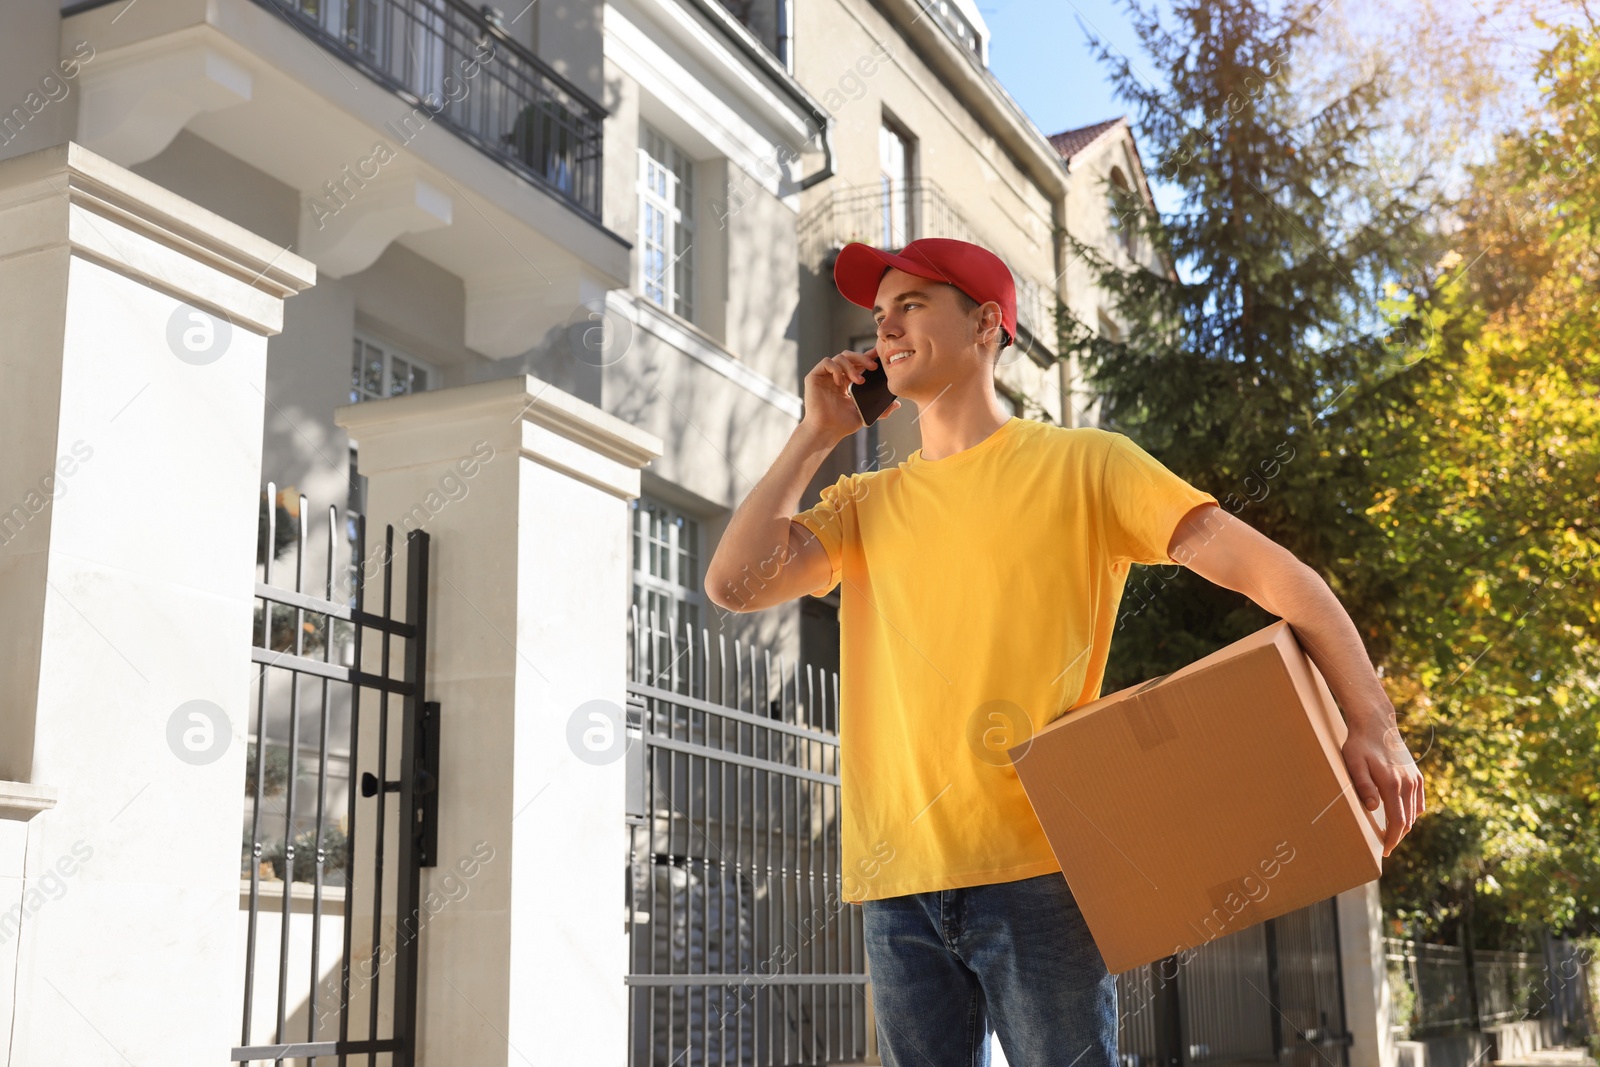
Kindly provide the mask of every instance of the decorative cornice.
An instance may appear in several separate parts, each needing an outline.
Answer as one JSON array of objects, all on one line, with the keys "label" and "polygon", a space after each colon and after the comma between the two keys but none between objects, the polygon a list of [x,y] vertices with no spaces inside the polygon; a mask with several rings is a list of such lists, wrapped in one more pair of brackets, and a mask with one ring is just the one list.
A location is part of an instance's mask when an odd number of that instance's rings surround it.
[{"label": "decorative cornice", "polygon": [[[12,217],[0,230],[0,258],[38,251],[57,243],[191,303],[270,335],[281,330],[282,300],[316,284],[316,268],[311,262],[71,141],[0,162],[0,212]],[[222,275],[208,277],[194,269],[197,262]]]},{"label": "decorative cornice", "polygon": [[[520,375],[476,384],[336,407],[333,419],[361,445],[364,472],[444,459],[458,449],[461,435],[436,431],[476,423],[493,428],[493,435],[503,443],[512,442],[524,456],[557,468],[620,495],[628,495],[626,482],[637,483],[637,473],[624,479],[621,472],[636,471],[663,454],[663,444],[659,438],[532,375]],[[579,445],[591,461],[587,466],[561,442]],[[379,445],[380,453],[374,458],[370,445]]]},{"label": "decorative cornice", "polygon": [[40,813],[55,808],[58,800],[57,792],[53,787],[10,781],[0,781],[0,820],[27,822]]}]

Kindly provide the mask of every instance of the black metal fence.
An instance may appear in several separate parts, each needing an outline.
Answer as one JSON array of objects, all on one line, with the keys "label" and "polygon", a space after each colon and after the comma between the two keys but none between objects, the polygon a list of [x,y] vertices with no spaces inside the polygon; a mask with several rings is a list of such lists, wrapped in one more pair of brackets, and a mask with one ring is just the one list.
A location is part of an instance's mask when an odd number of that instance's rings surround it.
[{"label": "black metal fence", "polygon": [[[629,616],[628,864],[630,1067],[850,1063],[868,1053],[868,981],[859,910],[842,902],[839,815],[837,675],[786,666],[752,647],[716,640],[691,624],[671,632],[634,606]],[[1181,962],[1175,957],[1119,975],[1119,1042],[1125,1067],[1183,1067],[1260,1060],[1286,1067],[1347,1067],[1347,1044],[1335,903],[1330,899],[1205,944]]]},{"label": "black metal fence", "polygon": [[1336,904],[1331,898],[1203,944],[1189,956],[1168,958],[1118,975],[1119,1049],[1125,1067],[1184,1067],[1208,1063],[1272,1062],[1287,1067],[1346,1067],[1351,1036],[1346,1026]]},{"label": "black metal fence", "polygon": [[[284,502],[269,482],[262,503],[256,625],[251,655],[259,670],[252,697],[251,747],[246,783],[240,896],[246,917],[241,1037],[230,1060],[275,1062],[366,1053],[370,1065],[380,1052],[397,1067],[412,1063],[416,1015],[420,866],[433,866],[439,709],[425,701],[428,535],[416,530],[407,535],[403,620],[394,605],[394,528],[388,526],[381,554],[367,557],[364,520],[355,518],[354,567],[340,568],[339,514],[329,508],[326,541],[314,562],[308,535],[305,496]],[[293,584],[274,584],[280,558],[292,551]],[[374,611],[368,594],[369,570],[382,600]],[[315,567],[322,579],[309,586],[307,572]]]},{"label": "black metal fence", "polygon": [[630,943],[630,1063],[635,1067],[707,1067],[726,1064],[818,1064],[859,1060],[867,1048],[864,952],[859,911],[843,901],[839,830],[837,675],[786,667],[752,647],[714,645],[691,625],[669,633],[630,609],[628,792],[629,867],[626,894]]},{"label": "black metal fence", "polygon": [[510,36],[491,15],[456,0],[256,0],[291,21],[307,35],[415,105],[412,115],[390,125],[390,131],[403,145],[435,118],[468,142],[563,199],[595,221],[599,221],[604,110],[599,104]]},{"label": "black metal fence", "polygon": [[1471,1026],[1475,1023],[1464,948],[1459,946],[1412,941],[1389,937],[1385,939],[1392,1009],[1391,1023],[1404,1037]]},{"label": "black metal fence", "polygon": [[1385,939],[1391,1006],[1391,1027],[1401,1038],[1421,1038],[1462,1030],[1474,1030],[1520,1020],[1553,1019],[1571,1036],[1582,1030],[1587,991],[1585,974],[1591,957],[1568,939],[1548,938],[1542,951],[1474,949],[1470,954],[1460,945],[1429,943],[1390,937]]}]

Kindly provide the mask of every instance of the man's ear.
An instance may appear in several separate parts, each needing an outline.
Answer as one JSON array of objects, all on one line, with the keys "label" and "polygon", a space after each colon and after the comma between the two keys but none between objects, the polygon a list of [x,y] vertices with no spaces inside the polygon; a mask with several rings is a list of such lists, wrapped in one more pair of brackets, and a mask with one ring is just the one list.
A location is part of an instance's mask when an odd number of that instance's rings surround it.
[{"label": "man's ear", "polygon": [[979,307],[979,339],[985,343],[992,341],[995,345],[996,355],[1002,350],[1001,342],[1003,329],[1003,317],[998,303],[990,300]]}]

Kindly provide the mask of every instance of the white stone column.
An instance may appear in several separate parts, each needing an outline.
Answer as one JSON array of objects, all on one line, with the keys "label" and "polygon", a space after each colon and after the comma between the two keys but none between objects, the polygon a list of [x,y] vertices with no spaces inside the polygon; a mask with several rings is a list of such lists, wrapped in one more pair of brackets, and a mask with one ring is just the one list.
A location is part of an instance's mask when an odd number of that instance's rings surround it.
[{"label": "white stone column", "polygon": [[[631,583],[630,502],[640,493],[640,468],[662,453],[660,440],[536,378],[521,376],[340,408],[335,417],[358,445],[360,470],[367,479],[368,545],[382,544],[384,523],[395,524],[397,545],[407,530],[422,527],[432,537],[427,695],[441,704],[438,867],[422,870],[420,1064],[625,1064],[627,1057],[624,774],[625,623]],[[394,581],[400,589],[405,559],[399,557]]]},{"label": "white stone column", "polygon": [[1396,1053],[1390,1025],[1391,995],[1387,980],[1383,924],[1378,880],[1339,893],[1336,899],[1347,1028],[1354,1037],[1349,1052],[1349,1067],[1394,1067]]},{"label": "white stone column", "polygon": [[238,1037],[237,967],[238,881],[267,337],[281,330],[283,300],[316,280],[312,264],[72,143],[0,161],[0,548],[0,778],[23,784],[8,791],[56,800],[21,824],[20,868],[0,869],[0,927],[13,931],[0,977],[10,1063],[28,1067],[99,1062],[221,1064]]}]

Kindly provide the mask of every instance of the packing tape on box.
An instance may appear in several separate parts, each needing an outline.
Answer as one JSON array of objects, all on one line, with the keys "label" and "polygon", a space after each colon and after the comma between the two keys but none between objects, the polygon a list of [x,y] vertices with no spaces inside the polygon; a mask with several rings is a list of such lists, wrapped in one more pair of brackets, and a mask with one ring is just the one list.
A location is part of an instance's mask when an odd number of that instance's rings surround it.
[{"label": "packing tape on box", "polygon": [[1167,678],[1171,677],[1168,673],[1150,680],[1139,687],[1134,693],[1134,695],[1140,694],[1154,687],[1162,682]]},{"label": "packing tape on box", "polygon": [[1207,898],[1214,907],[1225,908],[1236,914],[1258,898],[1265,895],[1265,883],[1263,879],[1252,872],[1223,881],[1207,888]]},{"label": "packing tape on box", "polygon": [[1142,751],[1148,751],[1178,737],[1177,729],[1166,709],[1149,700],[1136,700],[1122,718]]}]

